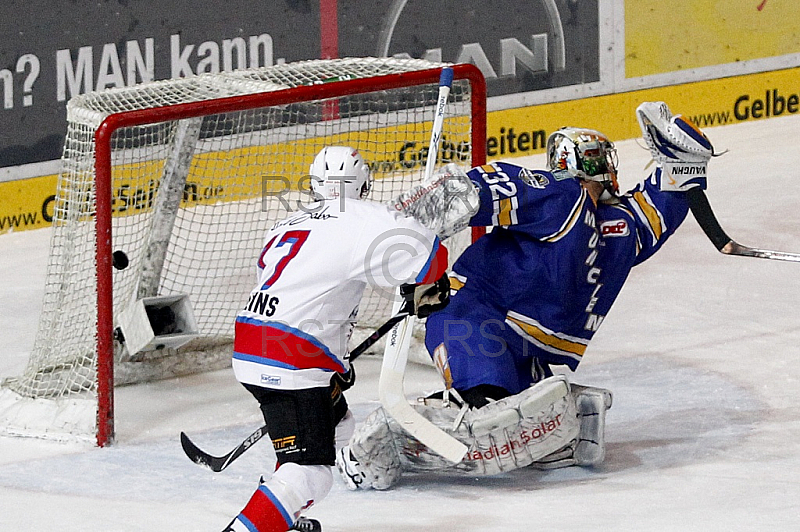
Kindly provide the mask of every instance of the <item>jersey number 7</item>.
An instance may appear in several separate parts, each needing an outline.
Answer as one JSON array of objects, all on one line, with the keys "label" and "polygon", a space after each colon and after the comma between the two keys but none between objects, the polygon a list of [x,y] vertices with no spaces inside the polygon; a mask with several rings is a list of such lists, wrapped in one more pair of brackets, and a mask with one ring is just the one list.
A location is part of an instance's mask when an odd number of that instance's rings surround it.
[{"label": "jersey number 7", "polygon": [[[277,235],[270,240],[264,248],[261,253],[258,260],[258,267],[264,271],[267,267],[267,263],[274,263],[274,270],[262,286],[260,290],[266,290],[275,284],[290,261],[296,257],[302,246],[306,241],[310,233],[308,230],[293,230],[283,233],[279,238]],[[283,254],[276,262],[272,256],[277,257],[279,252]],[[265,257],[270,252],[271,258],[265,262]]]}]

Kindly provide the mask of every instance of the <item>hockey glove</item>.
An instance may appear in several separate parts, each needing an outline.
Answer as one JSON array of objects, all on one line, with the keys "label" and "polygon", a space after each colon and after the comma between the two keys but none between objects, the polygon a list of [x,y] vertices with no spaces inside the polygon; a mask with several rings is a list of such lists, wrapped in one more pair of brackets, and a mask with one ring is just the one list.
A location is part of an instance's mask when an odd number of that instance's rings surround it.
[{"label": "hockey glove", "polygon": [[636,114],[643,136],[653,158],[662,170],[660,185],[661,190],[670,191],[685,191],[694,187],[706,188],[707,162],[714,154],[713,146],[704,133],[688,119],[678,115],[673,116],[665,102],[644,102],[637,107]]},{"label": "hockey glove", "polygon": [[342,392],[343,392],[349,389],[354,385],[356,378],[354,367],[350,364],[350,369],[345,373],[335,372],[331,378],[331,384],[334,388],[337,384]]},{"label": "hockey glove", "polygon": [[415,315],[421,318],[425,318],[434,312],[443,309],[449,303],[450,289],[449,278],[445,272],[434,284],[405,284],[401,285],[400,290],[401,295],[405,301],[403,310],[408,310],[410,314]]},{"label": "hockey glove", "polygon": [[466,228],[480,206],[479,192],[464,170],[451,162],[433,176],[393,199],[388,204],[405,215],[413,217],[423,225],[434,232],[443,240]]}]

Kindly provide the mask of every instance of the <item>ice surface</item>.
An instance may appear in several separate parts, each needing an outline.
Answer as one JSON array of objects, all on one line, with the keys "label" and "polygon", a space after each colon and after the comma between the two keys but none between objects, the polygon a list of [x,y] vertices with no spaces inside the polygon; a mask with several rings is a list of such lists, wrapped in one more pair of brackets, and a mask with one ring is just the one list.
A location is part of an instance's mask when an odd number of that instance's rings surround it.
[{"label": "ice surface", "polygon": [[[634,271],[572,379],[578,383],[606,387],[615,394],[607,420],[607,460],[600,468],[572,468],[547,472],[524,470],[493,478],[406,477],[395,489],[385,492],[349,492],[337,481],[330,495],[308,512],[323,523],[326,532],[438,530],[466,531],[725,531],[800,530],[800,281],[800,264],[727,256],[718,253],[690,217],[664,249]],[[178,435],[183,429],[203,448],[222,455],[262,423],[256,404],[228,370],[185,378],[117,389],[117,445],[108,448],[16,438],[0,438],[0,530],[49,531],[220,531],[248,500],[261,474],[270,472],[274,458],[265,439],[222,473],[215,474],[188,461],[181,451]],[[731,150],[709,164],[709,198],[726,232],[743,245],[800,253],[800,144],[800,115],[706,130],[718,151]],[[0,378],[20,374],[32,347],[43,290],[49,230],[0,235]],[[359,420],[376,406],[379,359],[366,355],[356,363],[360,380],[348,397]],[[632,140],[618,143],[623,189],[643,177],[649,154]],[[431,367],[411,366],[405,386],[410,397],[432,390],[439,384]],[[534,155],[525,162],[540,167],[544,158]]]}]

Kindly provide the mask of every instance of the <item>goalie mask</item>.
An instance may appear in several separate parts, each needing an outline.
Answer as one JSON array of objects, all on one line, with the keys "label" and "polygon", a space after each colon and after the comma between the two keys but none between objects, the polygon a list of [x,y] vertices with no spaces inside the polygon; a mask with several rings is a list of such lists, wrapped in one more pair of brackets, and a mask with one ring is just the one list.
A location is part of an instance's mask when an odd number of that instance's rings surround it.
[{"label": "goalie mask", "polygon": [[369,168],[359,153],[353,148],[341,146],[324,147],[314,159],[309,171],[311,178],[311,189],[317,199],[338,199],[342,196],[349,198],[364,199],[370,191],[372,182]]},{"label": "goalie mask", "polygon": [[551,134],[547,141],[547,148],[548,166],[551,171],[565,171],[577,178],[582,180],[599,182],[603,184],[604,190],[599,199],[607,200],[617,195],[618,191],[617,174],[617,154],[613,143],[603,134],[597,131],[589,129],[569,127],[564,127]]}]

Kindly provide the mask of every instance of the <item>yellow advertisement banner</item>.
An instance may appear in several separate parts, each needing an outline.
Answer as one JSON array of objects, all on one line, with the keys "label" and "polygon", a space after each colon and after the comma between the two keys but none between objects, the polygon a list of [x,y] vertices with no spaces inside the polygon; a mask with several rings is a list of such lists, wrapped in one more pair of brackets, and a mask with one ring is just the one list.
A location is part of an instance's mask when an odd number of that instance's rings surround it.
[{"label": "yellow advertisement banner", "polygon": [[783,70],[609,95],[605,95],[584,99],[494,112],[489,114],[487,136],[487,156],[489,160],[518,157],[543,152],[548,134],[566,125],[600,130],[615,141],[637,137],[641,134],[635,117],[635,108],[643,101],[665,101],[674,113],[686,115],[701,128],[705,128],[792,114],[800,113],[800,69]]},{"label": "yellow advertisement banner", "polygon": [[37,229],[50,226],[52,219],[57,179],[56,174],[23,180],[0,182],[0,234],[18,230]]},{"label": "yellow advertisement banner", "polygon": [[[222,152],[209,152],[197,154],[194,158],[184,186],[182,205],[186,207],[203,204],[247,200],[263,195],[278,196],[285,192],[309,189],[308,174],[312,161],[322,147],[334,145],[351,146],[357,148],[369,165],[375,180],[390,178],[397,172],[418,172],[427,160],[428,143],[430,139],[430,123],[415,122],[397,126],[351,131],[320,137],[296,139],[288,142],[241,147]],[[115,215],[134,214],[152,207],[164,166],[164,159],[116,165],[113,170],[112,211]],[[470,152],[469,138],[470,124],[466,115],[446,119],[439,152],[440,159],[469,164]]]},{"label": "yellow advertisement banner", "polygon": [[[223,152],[215,151],[199,153],[193,157],[189,173],[183,186],[182,206],[186,207],[252,199],[265,196],[278,197],[285,193],[309,189],[308,173],[312,160],[322,147],[332,145],[346,145],[356,147],[371,166],[375,180],[394,177],[399,173],[419,173],[425,165],[430,137],[430,122],[413,122],[407,124],[369,129],[347,131],[322,137],[299,139],[284,142],[235,148]],[[11,231],[34,229],[51,225],[55,203],[57,175],[16,181],[0,182],[0,234]],[[121,155],[113,169],[111,207],[114,216],[127,216],[146,212],[153,207],[165,164],[164,159],[125,162]],[[466,115],[445,119],[444,131],[439,150],[440,161],[453,161],[466,166],[470,164],[470,121]],[[73,195],[73,207],[89,217],[92,212],[91,171],[72,179],[73,188],[82,187],[87,193]]]},{"label": "yellow advertisement banner", "polygon": [[624,5],[625,51],[625,74],[627,79],[688,69],[778,56],[800,52],[800,3],[795,0],[701,0],[683,1],[645,0],[625,0]]},{"label": "yellow advertisement banner", "polygon": [[[640,133],[633,112],[642,101],[666,101],[674,113],[686,116],[702,128],[800,113],[800,68],[789,69],[685,84],[493,112],[488,115],[487,138],[487,156],[489,160],[508,159],[544,152],[547,135],[564,125],[598,129],[615,141],[638,137]],[[405,129],[393,128],[368,140],[365,132],[354,132],[348,137],[340,136],[324,139],[330,143],[350,143],[356,145],[373,164],[377,179],[396,171],[418,171],[427,159],[427,128]],[[21,181],[0,182],[0,233],[45,227],[50,223],[57,176],[45,176]],[[288,176],[303,176],[320,143],[310,146],[310,141],[292,142],[293,156],[284,158],[290,166],[281,169],[258,163],[258,159],[273,159],[274,149],[257,149],[252,151],[253,165],[241,170],[244,181],[262,180],[265,172]],[[117,214],[149,207],[152,203],[152,184],[137,185],[132,182],[131,168],[118,167],[121,178],[115,182],[113,205]],[[191,203],[217,202],[223,193],[219,181],[223,169],[209,162],[209,166],[188,177],[184,201]],[[466,124],[459,120],[457,131],[443,140],[442,151],[447,150],[449,159],[468,165],[467,145],[463,135]],[[158,180],[160,165],[153,165],[151,180]],[[287,181],[292,188],[297,186],[296,177]]]}]

